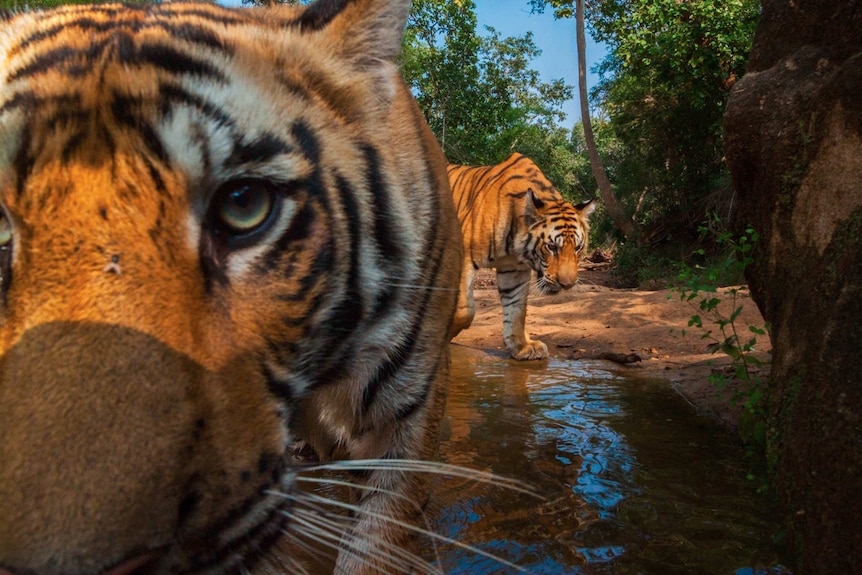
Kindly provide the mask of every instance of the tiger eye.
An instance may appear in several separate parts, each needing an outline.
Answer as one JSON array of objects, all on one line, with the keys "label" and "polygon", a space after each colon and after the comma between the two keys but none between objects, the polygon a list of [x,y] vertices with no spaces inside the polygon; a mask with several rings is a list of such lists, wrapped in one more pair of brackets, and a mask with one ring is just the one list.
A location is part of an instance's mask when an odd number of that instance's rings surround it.
[{"label": "tiger eye", "polygon": [[252,182],[239,182],[220,191],[215,200],[213,213],[219,224],[231,235],[244,235],[254,232],[267,222],[273,210],[276,200],[273,190],[263,184]]}]

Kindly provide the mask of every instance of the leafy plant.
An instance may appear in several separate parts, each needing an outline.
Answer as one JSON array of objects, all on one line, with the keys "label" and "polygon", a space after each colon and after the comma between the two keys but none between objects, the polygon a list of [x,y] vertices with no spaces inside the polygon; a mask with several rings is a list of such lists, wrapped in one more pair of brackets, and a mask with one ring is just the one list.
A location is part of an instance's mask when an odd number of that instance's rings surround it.
[{"label": "leafy plant", "polygon": [[[643,245],[636,242],[618,243],[614,249],[612,273],[620,285],[648,290],[655,289],[662,289],[668,285],[668,278],[673,278],[684,264],[680,263],[681,258],[670,258],[647,245]],[[591,228],[591,234],[599,234],[606,233],[609,222],[600,215],[596,218],[595,233]],[[601,242],[593,242],[597,245]]]},{"label": "leafy plant", "polygon": [[[605,159],[611,182],[628,213],[634,213],[648,240],[653,224],[665,225],[669,221],[698,221],[717,204],[727,214],[733,204],[732,188],[723,184],[729,179],[722,146],[724,109],[732,86],[746,71],[748,56],[760,13],[759,0],[585,0],[586,23],[594,39],[608,46],[607,58],[595,69],[602,81],[592,89],[592,104],[603,112],[609,132],[624,145],[617,157]],[[574,16],[575,0],[529,0],[533,10],[553,9],[556,17],[567,18]]]},{"label": "leafy plant", "polygon": [[[747,287],[743,285],[727,286],[729,281],[741,280],[744,270],[754,261],[752,253],[760,235],[749,225],[738,238],[731,231],[721,228],[717,216],[713,216],[699,229],[703,236],[712,236],[716,244],[725,248],[726,256],[710,267],[694,267],[683,265],[678,277],[679,286],[673,289],[679,293],[680,300],[692,306],[696,312],[688,320],[688,326],[703,330],[702,339],[711,341],[707,348],[713,353],[721,352],[731,359],[731,370],[714,372],[710,379],[713,384],[723,388],[732,381],[740,383],[734,397],[743,404],[738,426],[741,438],[751,450],[762,451],[766,442],[766,421],[765,394],[767,383],[760,375],[762,362],[755,354],[758,338],[768,337],[768,327],[755,325],[741,326],[738,318],[743,308],[741,299]],[[722,301],[727,301],[732,309],[728,315],[721,305]]]},{"label": "leafy plant", "polygon": [[519,37],[505,37],[488,26],[482,35],[478,32],[474,1],[414,0],[407,27],[401,60],[401,70],[432,130],[451,163],[482,165],[497,163],[514,151],[528,153],[529,142],[553,136],[565,119],[562,106],[572,95],[572,88],[559,79],[544,83],[537,71],[532,68],[533,62],[541,53],[530,31]]}]

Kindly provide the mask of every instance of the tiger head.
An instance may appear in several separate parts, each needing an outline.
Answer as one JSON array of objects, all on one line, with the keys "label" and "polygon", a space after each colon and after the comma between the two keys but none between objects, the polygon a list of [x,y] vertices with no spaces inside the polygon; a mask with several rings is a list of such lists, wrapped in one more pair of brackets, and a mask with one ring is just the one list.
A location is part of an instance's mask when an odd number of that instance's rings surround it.
[{"label": "tiger head", "polygon": [[560,197],[558,191],[541,199],[531,188],[526,191],[525,208],[525,219],[527,227],[524,255],[537,275],[537,286],[542,293],[553,294],[572,287],[578,282],[578,265],[583,253],[588,249],[589,235],[589,215],[596,209],[593,200],[574,205]]},{"label": "tiger head", "polygon": [[[289,459],[290,447],[302,439],[322,458],[410,460],[432,458],[446,381],[446,346],[461,260],[458,226],[446,182],[445,161],[395,65],[410,0],[323,0],[309,7],[231,10],[207,3],[81,5],[9,16],[0,23],[0,480],[0,575],[220,574],[293,571],[291,555],[276,555],[299,524],[296,470]],[[351,532],[336,563],[339,574],[372,571],[402,538],[397,526],[412,519],[402,502],[418,485],[381,467],[354,473],[365,494],[353,509]],[[341,534],[325,534],[337,548]]]}]

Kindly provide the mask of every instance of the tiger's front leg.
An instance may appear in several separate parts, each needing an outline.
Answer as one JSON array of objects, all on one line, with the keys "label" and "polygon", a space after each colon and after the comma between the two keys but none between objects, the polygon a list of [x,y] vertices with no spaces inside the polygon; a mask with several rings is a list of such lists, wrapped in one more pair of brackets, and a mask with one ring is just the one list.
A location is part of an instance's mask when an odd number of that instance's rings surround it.
[{"label": "tiger's front leg", "polygon": [[467,257],[463,267],[457,307],[450,331],[450,338],[454,338],[462,331],[470,326],[475,316],[475,305],[473,291],[473,286],[476,276],[477,271],[473,264],[471,259]]},{"label": "tiger's front leg", "polygon": [[531,270],[501,270],[497,269],[497,282],[503,310],[503,319],[504,327],[503,334],[506,347],[512,357],[519,360],[538,359],[545,359],[548,354],[547,347],[543,342],[531,339],[527,336],[525,323],[527,307],[527,299],[531,277]]},{"label": "tiger's front leg", "polygon": [[419,536],[430,527],[425,514],[431,491],[431,480],[426,465],[436,460],[439,441],[439,426],[445,406],[449,377],[449,362],[448,345],[443,345],[435,362],[440,367],[433,378],[423,371],[413,372],[404,386],[419,385],[428,389],[427,401],[418,409],[400,412],[398,423],[368,432],[355,443],[358,458],[371,461],[371,466],[360,463],[351,480],[356,486],[351,491],[349,528],[341,537],[340,548],[333,575],[405,575],[433,572],[433,558],[423,558],[417,555]]},{"label": "tiger's front leg", "polygon": [[429,485],[426,477],[406,470],[379,470],[371,473],[366,482],[357,481],[364,486],[352,489],[351,501],[357,510],[350,518],[352,524],[348,531],[341,539],[339,552],[333,575],[378,575],[423,573],[428,571],[428,564],[418,554],[418,532],[413,529],[403,529],[402,525],[414,526],[420,529],[427,528],[424,512],[429,496]]}]

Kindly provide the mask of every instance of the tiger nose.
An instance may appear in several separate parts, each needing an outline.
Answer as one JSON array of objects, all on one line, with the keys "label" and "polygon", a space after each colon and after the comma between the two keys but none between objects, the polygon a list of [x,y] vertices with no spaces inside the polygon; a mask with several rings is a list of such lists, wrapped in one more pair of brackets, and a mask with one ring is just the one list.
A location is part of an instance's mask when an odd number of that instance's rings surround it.
[{"label": "tiger nose", "polygon": [[569,289],[577,283],[578,279],[578,273],[577,266],[565,266],[560,269],[557,276],[557,283],[564,289]]},{"label": "tiger nose", "polygon": [[116,575],[142,575],[155,557],[131,555],[142,548],[166,544],[176,531],[178,513],[189,474],[182,465],[190,453],[189,442],[197,415],[184,399],[190,395],[189,387],[199,378],[201,368],[191,360],[148,335],[122,326],[54,321],[29,328],[0,359],[0,455],[0,566],[0,575],[60,575],[64,573]]},{"label": "tiger nose", "polygon": [[566,276],[566,277],[562,276],[558,277],[558,281],[560,285],[563,289],[569,289],[575,285],[578,281],[577,274],[570,277]]}]

